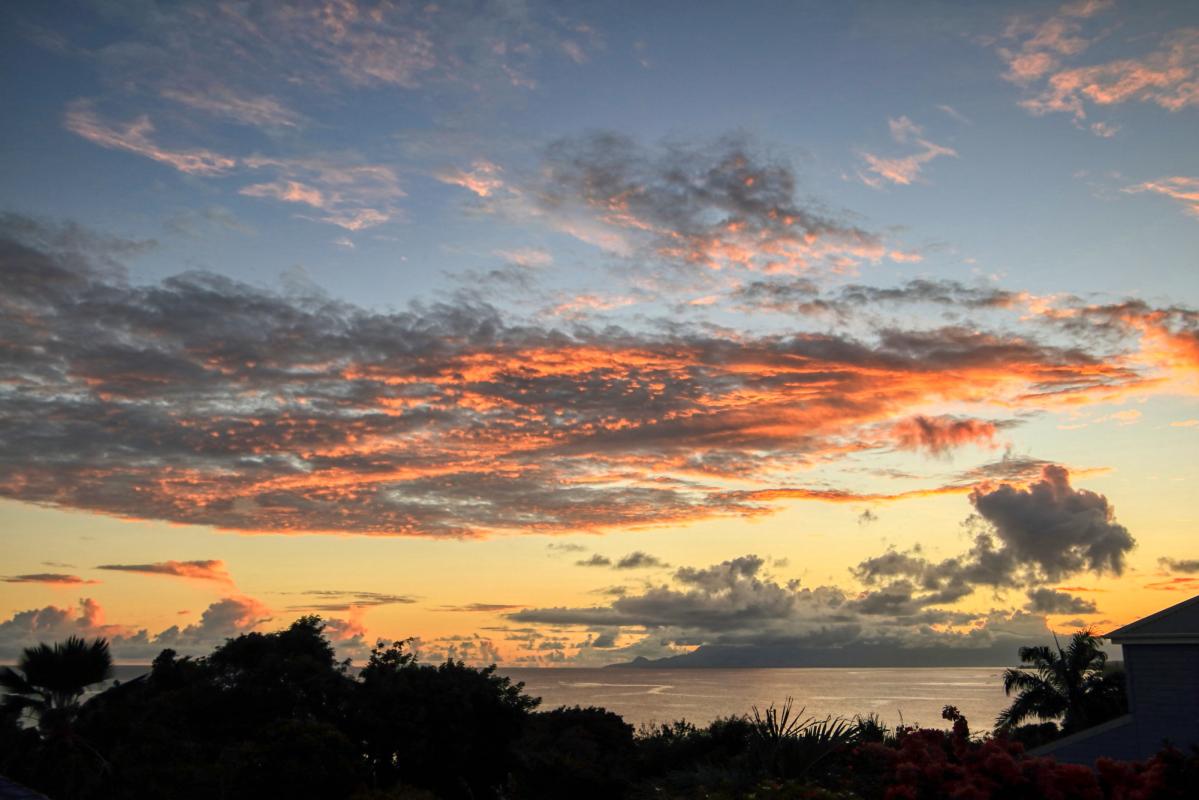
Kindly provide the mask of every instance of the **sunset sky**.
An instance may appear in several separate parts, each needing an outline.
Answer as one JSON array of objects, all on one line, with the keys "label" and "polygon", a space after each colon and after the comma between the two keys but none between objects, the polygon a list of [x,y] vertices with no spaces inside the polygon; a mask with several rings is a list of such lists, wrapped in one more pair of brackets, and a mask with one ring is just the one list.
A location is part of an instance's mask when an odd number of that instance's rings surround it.
[{"label": "sunset sky", "polygon": [[1088,625],[1105,630],[1199,593],[1199,3],[1089,0],[1067,3],[852,2],[643,3],[9,2],[0,12],[0,662],[32,643],[78,634],[109,636],[118,660],[144,663],[165,647],[201,654],[226,637],[320,613],[343,655],[360,659],[376,638],[416,637],[422,659],[583,667],[684,652],[702,644],[985,648]]}]

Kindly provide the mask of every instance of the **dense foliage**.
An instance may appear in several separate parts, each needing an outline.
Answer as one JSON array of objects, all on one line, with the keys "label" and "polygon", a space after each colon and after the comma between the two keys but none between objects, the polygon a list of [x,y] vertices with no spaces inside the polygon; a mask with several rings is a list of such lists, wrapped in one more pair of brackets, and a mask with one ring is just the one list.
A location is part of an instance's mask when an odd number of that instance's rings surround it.
[{"label": "dense foliage", "polygon": [[181,658],[167,649],[156,659],[149,674],[78,703],[83,688],[98,672],[107,674],[106,647],[80,642],[35,649],[5,681],[24,691],[11,694],[0,722],[0,772],[62,800],[286,797],[290,800],[422,800],[664,798],[923,800],[927,798],[1052,798],[1056,800],[1149,800],[1186,797],[1199,780],[1199,754],[1168,750],[1145,762],[1099,761],[1095,770],[1025,755],[1025,745],[1060,734],[1055,723],[1010,727],[995,736],[972,736],[967,721],[951,706],[944,710],[953,730],[889,729],[874,717],[846,720],[809,718],[787,703],[698,727],[683,721],[635,731],[618,716],[598,707],[536,711],[538,701],[492,669],[473,669],[461,663],[419,664],[403,643],[380,644],[357,673],[337,659],[318,618],[309,616],[276,633],[251,633],[228,641],[204,659]]}]

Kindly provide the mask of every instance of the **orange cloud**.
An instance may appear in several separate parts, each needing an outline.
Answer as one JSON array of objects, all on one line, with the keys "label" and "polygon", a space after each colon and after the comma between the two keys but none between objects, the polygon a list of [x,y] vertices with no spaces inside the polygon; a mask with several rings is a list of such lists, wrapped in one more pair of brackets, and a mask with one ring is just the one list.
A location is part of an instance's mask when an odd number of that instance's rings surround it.
[{"label": "orange cloud", "polygon": [[438,173],[435,177],[441,182],[462,187],[470,191],[479,197],[490,197],[505,186],[504,182],[499,176],[502,171],[501,167],[488,161],[480,159],[473,162],[469,170],[456,169]]},{"label": "orange cloud", "polygon": [[1182,204],[1187,212],[1193,216],[1199,217],[1199,178],[1179,176],[1161,178],[1155,181],[1149,181],[1125,188],[1123,191],[1131,193],[1152,192],[1164,195]]},{"label": "orange cloud", "polygon": [[1191,577],[1174,577],[1167,580],[1146,584],[1144,588],[1153,590],[1172,591],[1192,591],[1199,587],[1199,578]]},{"label": "orange cloud", "polygon": [[994,447],[997,427],[993,421],[947,417],[934,417],[916,416],[901,421],[892,427],[891,432],[895,438],[897,448],[911,450],[924,450],[938,456],[964,444],[975,444]]},{"label": "orange cloud", "polygon": [[286,202],[301,203],[318,208],[323,208],[325,204],[325,198],[319,190],[296,181],[280,181],[276,182],[250,185],[241,189],[240,194],[255,197],[269,197]]},{"label": "orange cloud", "polygon": [[[898,143],[919,145],[920,151],[905,156],[885,157],[866,152],[860,153],[866,164],[866,174],[859,173],[860,180],[876,188],[886,182],[899,185],[909,185],[917,180],[925,164],[940,156],[958,157],[957,152],[950,148],[936,144],[924,138],[922,129],[905,116],[889,120],[892,137]],[[897,260],[912,260],[902,257]]]},{"label": "orange cloud", "polygon": [[97,569],[186,578],[213,581],[229,584],[233,581],[222,560],[176,561],[170,561],[140,564],[118,564],[98,565]]},{"label": "orange cloud", "polygon": [[[1058,56],[1074,56],[1089,44],[1085,38],[1059,35],[1034,37],[1026,41],[1021,52],[999,51],[1009,60],[1008,78],[1025,85],[1044,79],[1044,85],[1037,94],[1022,101],[1021,105],[1035,114],[1068,113],[1077,120],[1086,119],[1086,104],[1105,106],[1134,101],[1152,103],[1173,112],[1199,104],[1199,27],[1174,30],[1162,39],[1159,48],[1139,57],[1118,59],[1098,64],[1068,68],[1062,67]],[[1078,31],[1077,23],[1061,21],[1059,28]],[[1107,130],[1101,126],[1096,132],[1106,136]]]}]

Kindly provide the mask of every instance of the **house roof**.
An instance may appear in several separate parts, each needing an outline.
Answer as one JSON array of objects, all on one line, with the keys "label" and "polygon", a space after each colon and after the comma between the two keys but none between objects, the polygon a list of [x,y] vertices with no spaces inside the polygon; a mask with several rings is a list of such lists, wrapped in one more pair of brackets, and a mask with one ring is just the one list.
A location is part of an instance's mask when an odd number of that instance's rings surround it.
[{"label": "house roof", "polygon": [[1199,595],[1193,597],[1110,632],[1105,637],[1117,644],[1140,644],[1199,643]]}]

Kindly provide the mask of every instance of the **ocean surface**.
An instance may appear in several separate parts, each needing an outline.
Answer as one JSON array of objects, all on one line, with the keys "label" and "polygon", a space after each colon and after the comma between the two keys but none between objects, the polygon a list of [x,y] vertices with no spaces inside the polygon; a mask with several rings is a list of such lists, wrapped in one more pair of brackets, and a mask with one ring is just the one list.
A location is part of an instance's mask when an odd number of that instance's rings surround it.
[{"label": "ocean surface", "polygon": [[[804,716],[851,716],[876,713],[890,726],[901,722],[929,727],[948,727],[940,715],[943,705],[956,705],[977,731],[991,728],[999,711],[1011,701],[1002,692],[1002,667],[987,668],[831,668],[773,669],[500,669],[501,673],[525,684],[526,693],[542,698],[542,710],[564,705],[601,706],[617,713],[634,726],[685,719],[701,725],[721,716],[749,713],[754,704],[763,710],[772,703],[781,706],[788,696],[793,697],[795,710],[805,706]],[[127,680],[147,672],[147,666],[116,666],[116,679]]]}]

